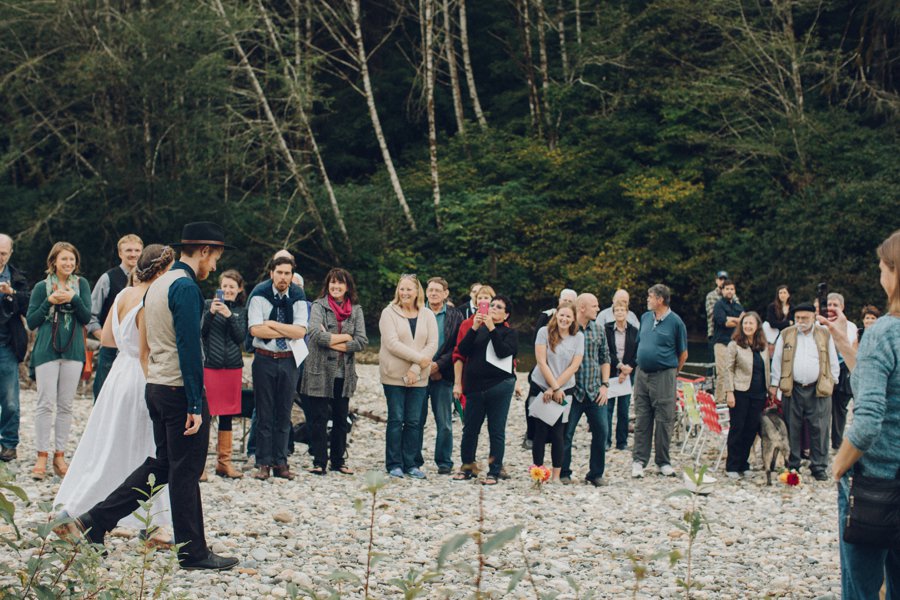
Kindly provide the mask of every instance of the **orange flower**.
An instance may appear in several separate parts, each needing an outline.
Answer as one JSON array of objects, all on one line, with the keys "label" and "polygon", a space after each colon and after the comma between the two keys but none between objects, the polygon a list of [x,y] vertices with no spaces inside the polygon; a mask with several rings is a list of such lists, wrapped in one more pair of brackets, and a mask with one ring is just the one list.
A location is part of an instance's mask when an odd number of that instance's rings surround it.
[{"label": "orange flower", "polygon": [[544,466],[532,465],[529,470],[530,478],[537,483],[544,482],[548,480],[551,475],[551,470]]}]

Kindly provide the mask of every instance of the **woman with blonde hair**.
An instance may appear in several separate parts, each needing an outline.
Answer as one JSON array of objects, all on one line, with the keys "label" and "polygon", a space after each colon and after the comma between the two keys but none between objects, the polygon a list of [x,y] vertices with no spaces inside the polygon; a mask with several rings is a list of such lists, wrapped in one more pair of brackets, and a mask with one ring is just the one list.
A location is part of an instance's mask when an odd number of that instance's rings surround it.
[{"label": "woman with blonde hair", "polygon": [[584,352],[584,334],[579,331],[574,303],[567,301],[562,301],[548,323],[538,330],[535,341],[535,351],[536,365],[531,374],[532,388],[529,394],[532,408],[535,404],[553,402],[563,405],[563,411],[552,424],[541,418],[534,418],[534,437],[532,449],[533,464],[543,466],[547,440],[551,442],[552,477],[554,482],[559,481],[563,458],[566,425],[568,421],[576,382],[575,375],[582,363]]},{"label": "woman with blonde hair", "polygon": [[432,358],[437,350],[439,338],[436,318],[425,304],[423,287],[414,273],[400,276],[393,299],[382,312],[379,324],[381,343],[379,354],[380,373],[388,408],[385,461],[386,469],[391,476],[424,479],[425,475],[415,464],[417,455],[421,450],[421,440],[418,432]]},{"label": "woman with blonde hair", "polygon": [[[76,247],[67,242],[56,242],[47,257],[47,278],[36,284],[32,292],[26,318],[28,328],[37,332],[30,365],[34,369],[38,392],[35,420],[35,444],[37,451],[37,459],[31,476],[38,481],[45,478],[51,442],[51,430],[55,430],[53,469],[58,476],[64,477],[68,469],[64,457],[72,422],[72,405],[85,360],[85,327],[91,320],[91,289],[87,280],[77,275],[80,265],[80,255]],[[54,407],[56,412],[55,427],[53,423]]]}]

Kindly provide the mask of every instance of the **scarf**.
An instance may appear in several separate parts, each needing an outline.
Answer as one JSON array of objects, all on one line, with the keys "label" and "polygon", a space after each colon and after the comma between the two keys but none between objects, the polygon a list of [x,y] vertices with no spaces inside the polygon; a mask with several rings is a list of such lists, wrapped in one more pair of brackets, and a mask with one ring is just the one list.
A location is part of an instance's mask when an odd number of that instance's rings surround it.
[{"label": "scarf", "polygon": [[348,319],[351,315],[353,307],[349,298],[345,297],[344,301],[340,304],[335,301],[333,297],[329,294],[327,297],[328,303],[335,315],[337,321],[338,333],[342,333],[342,322]]},{"label": "scarf", "polygon": [[[268,319],[281,322],[287,324],[293,324],[293,305],[295,301],[303,299],[302,292],[297,293],[300,287],[290,286],[284,296],[280,298],[276,297],[275,292],[271,284],[258,291],[258,295],[263,296],[273,306]],[[284,321],[277,318],[279,307],[283,310]]]}]

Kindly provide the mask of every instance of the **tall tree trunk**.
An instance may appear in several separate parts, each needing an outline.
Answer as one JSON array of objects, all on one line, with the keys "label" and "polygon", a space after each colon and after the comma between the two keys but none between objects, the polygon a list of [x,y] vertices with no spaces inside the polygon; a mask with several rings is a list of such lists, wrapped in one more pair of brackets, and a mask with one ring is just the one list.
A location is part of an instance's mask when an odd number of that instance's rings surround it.
[{"label": "tall tree trunk", "polygon": [[541,111],[540,96],[537,89],[531,41],[530,13],[528,4],[529,0],[517,0],[520,25],[523,37],[524,67],[529,94],[528,99],[532,125],[539,137],[543,137],[543,117]]},{"label": "tall tree trunk", "polygon": [[452,15],[449,0],[443,0],[443,18],[444,27],[446,59],[450,76],[452,96],[455,115],[459,133],[465,136],[465,120],[461,94],[460,83],[457,68],[455,44],[452,27]]},{"label": "tall tree trunk", "polygon": [[364,93],[374,130],[393,189],[406,219],[412,231],[417,232],[416,224],[407,202],[384,135],[375,102],[361,26],[360,0],[349,0],[353,25],[353,35],[356,46],[356,58],[363,81]]},{"label": "tall tree trunk", "polygon": [[557,26],[559,39],[561,59],[563,78],[565,82],[570,82],[570,73],[565,30],[565,11],[564,0],[558,0],[558,5]]},{"label": "tall tree trunk", "polygon": [[467,29],[466,0],[459,0],[460,39],[462,50],[464,70],[468,89],[477,121],[482,129],[487,129],[488,125],[480,104],[471,63]]},{"label": "tall tree trunk", "polygon": [[[352,251],[351,241],[329,176],[307,113],[307,106],[311,105],[311,91],[302,69],[298,70],[294,65],[298,64],[300,48],[295,36],[294,52],[294,63],[283,53],[273,24],[261,0],[258,5],[272,44],[273,49],[277,54],[283,66],[283,74],[291,89],[291,96],[296,107],[306,134],[307,140],[315,158],[317,167],[320,174],[329,199],[329,203],[348,251]],[[294,36],[300,35],[298,12],[295,10],[294,31]]]},{"label": "tall tree trunk", "polygon": [[423,56],[425,67],[425,81],[426,107],[428,126],[428,134],[430,169],[435,217],[437,228],[441,227],[440,214],[440,191],[437,152],[437,140],[434,98],[435,76],[434,53],[434,0],[420,0],[420,14],[424,31],[423,42]]},{"label": "tall tree trunk", "polygon": [[579,51],[581,50],[583,37],[582,36],[582,28],[581,15],[580,0],[575,0],[575,13],[576,35],[576,43]]},{"label": "tall tree trunk", "polygon": [[332,257],[337,257],[326,227],[312,195],[307,185],[301,169],[295,160],[279,124],[272,111],[269,102],[252,66],[238,38],[231,30],[231,25],[223,6],[221,0],[212,0],[215,9],[226,25],[228,38],[240,58],[240,65],[245,71],[266,118],[274,134],[279,151],[281,152],[299,192],[306,202],[307,207],[321,233],[326,248]]},{"label": "tall tree trunk", "polygon": [[555,147],[556,143],[556,138],[552,121],[549,93],[550,84],[549,63],[546,36],[547,21],[546,14],[542,0],[533,0],[536,6],[535,17],[535,23],[538,34],[540,69],[542,82],[541,87],[542,88],[541,99],[542,111],[546,121],[547,131],[547,138],[548,144],[551,149]]}]

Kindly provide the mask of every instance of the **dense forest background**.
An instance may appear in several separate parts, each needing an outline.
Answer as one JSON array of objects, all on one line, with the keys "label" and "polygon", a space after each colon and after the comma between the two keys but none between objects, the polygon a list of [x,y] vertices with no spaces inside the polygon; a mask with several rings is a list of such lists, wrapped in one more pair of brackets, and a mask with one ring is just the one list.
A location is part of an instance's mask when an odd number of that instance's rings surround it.
[{"label": "dense forest background", "polygon": [[471,281],[487,281],[514,299],[520,319],[548,306],[563,286],[598,293],[604,306],[617,286],[628,287],[638,311],[647,286],[660,280],[674,288],[674,305],[695,332],[703,329],[703,299],[718,268],[730,270],[746,307],[763,309],[783,281],[809,299],[818,280],[847,295],[851,315],[864,303],[883,303],[873,249],[900,224],[898,121],[900,114],[900,4],[894,0],[201,0],[6,0],[0,4],[0,228],[16,238],[14,262],[39,278],[51,242],[68,239],[83,252],[83,272],[92,280],[116,262],[114,243],[124,233],[137,232],[147,241],[176,241],[184,221],[207,219],[223,222],[238,250],[227,253],[221,266],[237,268],[254,281],[275,249],[292,249],[311,292],[331,265],[345,266],[355,274],[369,318],[375,320],[401,272],[445,276],[460,299]]}]

